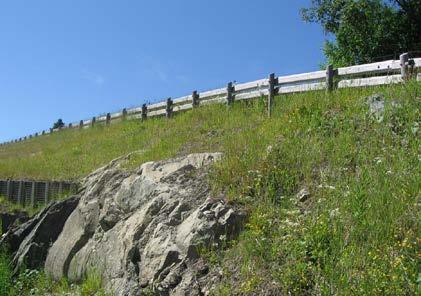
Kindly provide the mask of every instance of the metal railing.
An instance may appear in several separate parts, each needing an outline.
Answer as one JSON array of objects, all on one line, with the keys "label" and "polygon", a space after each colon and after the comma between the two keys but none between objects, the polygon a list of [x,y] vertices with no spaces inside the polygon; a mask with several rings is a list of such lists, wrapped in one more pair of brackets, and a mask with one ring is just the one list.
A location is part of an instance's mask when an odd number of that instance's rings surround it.
[{"label": "metal railing", "polygon": [[50,201],[61,197],[67,194],[76,193],[78,185],[75,183],[64,181],[40,181],[18,180],[0,180],[0,196],[4,196],[11,202],[25,206],[35,207],[46,204]]}]

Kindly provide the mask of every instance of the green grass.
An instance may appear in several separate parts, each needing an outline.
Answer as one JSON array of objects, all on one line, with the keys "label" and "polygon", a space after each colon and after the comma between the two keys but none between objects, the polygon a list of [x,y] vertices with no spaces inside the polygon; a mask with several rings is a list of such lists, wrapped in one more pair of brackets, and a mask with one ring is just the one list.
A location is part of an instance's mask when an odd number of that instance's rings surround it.
[{"label": "green grass", "polygon": [[[144,122],[130,121],[83,130],[68,130],[49,136],[40,137],[21,143],[0,147],[0,177],[23,177],[43,179],[77,179],[115,158],[133,151],[140,151],[131,159],[130,168],[150,160],[156,160],[194,152],[220,151],[225,153],[225,159],[213,168],[210,181],[215,191],[224,191],[232,201],[242,204],[249,212],[248,222],[240,237],[225,250],[208,256],[213,264],[220,264],[225,273],[224,281],[218,291],[220,295],[258,294],[263,291],[284,295],[410,295],[420,293],[420,200],[421,176],[419,132],[421,103],[421,84],[410,83],[387,87],[337,90],[329,94],[317,92],[281,96],[276,99],[272,118],[267,118],[264,100],[238,103],[230,108],[218,105],[204,107],[181,114],[170,120],[155,119]],[[378,122],[367,115],[366,96],[381,91],[389,102],[393,99],[401,105],[392,109],[388,103],[383,122]],[[305,185],[311,193],[310,199],[304,203],[296,202],[295,195]]]},{"label": "green grass", "polygon": [[102,281],[101,277],[98,273],[94,272],[89,273],[84,281],[78,285],[70,284],[65,278],[58,282],[54,281],[42,271],[34,270],[23,270],[16,276],[12,278],[12,272],[9,265],[10,259],[5,251],[0,251],[0,296],[33,296],[56,295],[73,295],[90,296],[94,295],[99,296],[105,296],[107,295],[102,288]]},{"label": "green grass", "polygon": [[33,207],[29,205],[23,205],[11,202],[6,198],[0,195],[0,211],[3,212],[10,212],[23,211],[27,213],[29,217],[33,217],[45,207],[44,205],[40,205],[36,207]]},{"label": "green grass", "polygon": [[[0,296],[8,296],[11,289],[12,283],[12,276],[11,271],[9,265],[9,258],[1,249],[0,251]],[[1,235],[1,230],[0,233]]]},{"label": "green grass", "polygon": [[[58,282],[53,281],[51,277],[46,274],[41,270],[30,270],[22,269],[17,276],[11,276],[13,275],[10,263],[11,259],[7,251],[3,249],[5,247],[0,245],[0,296],[27,296],[61,295],[104,296],[108,295],[102,287],[102,280],[101,276],[97,271],[93,270],[88,273],[83,281],[79,285],[71,284],[64,278]],[[30,216],[34,215],[42,208],[23,207],[10,202],[0,196],[0,209],[3,211],[13,212],[15,210],[27,211]],[[1,220],[0,223],[0,238],[2,234],[1,229]]]}]

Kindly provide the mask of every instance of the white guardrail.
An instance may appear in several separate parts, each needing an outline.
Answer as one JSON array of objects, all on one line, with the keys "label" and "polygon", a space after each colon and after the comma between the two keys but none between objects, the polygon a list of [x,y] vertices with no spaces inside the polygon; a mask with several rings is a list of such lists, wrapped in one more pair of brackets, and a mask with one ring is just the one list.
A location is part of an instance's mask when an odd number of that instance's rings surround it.
[{"label": "white guardrail", "polygon": [[399,60],[391,60],[380,62],[334,69],[330,66],[324,71],[320,71],[277,77],[272,74],[268,78],[239,84],[228,83],[227,87],[201,92],[195,91],[190,95],[174,99],[170,98],[162,102],[126,109],[115,113],[111,113],[72,123],[59,129],[51,129],[4,143],[0,145],[19,142],[42,135],[46,135],[63,129],[76,128],[88,128],[96,124],[107,124],[125,119],[145,119],[150,117],[161,116],[171,117],[173,113],[195,108],[201,105],[216,103],[225,103],[230,104],[237,100],[246,100],[264,96],[268,97],[269,115],[274,95],[284,94],[326,89],[358,87],[382,85],[400,83],[412,78],[421,81],[421,74],[416,73],[421,66],[421,58],[409,59],[409,54],[402,54]]}]

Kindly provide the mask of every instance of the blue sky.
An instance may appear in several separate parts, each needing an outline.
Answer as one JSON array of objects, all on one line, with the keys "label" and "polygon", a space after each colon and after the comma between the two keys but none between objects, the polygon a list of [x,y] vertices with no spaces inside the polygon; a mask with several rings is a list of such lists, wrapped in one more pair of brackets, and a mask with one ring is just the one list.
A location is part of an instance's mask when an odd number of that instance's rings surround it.
[{"label": "blue sky", "polygon": [[323,59],[322,49],[324,37],[322,30],[318,25],[304,23],[300,18],[299,9],[309,4],[310,0],[211,0],[169,0],[165,1],[105,0],[40,0],[34,1],[11,0],[0,2],[0,98],[2,113],[0,120],[0,143],[49,128],[58,118],[62,118],[66,123],[88,118],[101,113],[114,111],[148,102],[190,94],[194,90],[205,90],[225,86],[228,81],[245,82],[265,77],[272,72],[281,75],[317,70]]}]

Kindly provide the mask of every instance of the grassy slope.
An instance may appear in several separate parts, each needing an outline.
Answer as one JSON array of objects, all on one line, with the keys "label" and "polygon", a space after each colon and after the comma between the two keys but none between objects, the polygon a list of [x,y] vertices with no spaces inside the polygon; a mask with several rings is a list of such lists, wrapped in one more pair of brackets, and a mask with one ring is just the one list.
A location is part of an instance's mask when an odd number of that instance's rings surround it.
[{"label": "grassy slope", "polygon": [[[415,293],[420,272],[419,259],[420,184],[421,176],[419,131],[415,132],[416,123],[420,124],[421,87],[418,83],[405,86],[342,90],[327,95],[323,92],[300,94],[278,97],[272,119],[265,118],[264,101],[237,104],[231,109],[221,106],[210,106],[182,114],[169,121],[157,119],[143,123],[132,121],[80,131],[67,131],[0,148],[0,177],[27,177],[43,179],[75,179],[119,156],[137,150],[144,151],[133,160],[133,166],[149,160],[160,159],[193,152],[212,151],[224,151],[226,159],[215,167],[211,180],[216,190],[225,190],[231,198],[250,209],[250,219],[239,239],[223,252],[209,252],[209,260],[223,267],[226,279],[218,292],[225,295],[235,294],[290,293],[294,295],[311,294],[401,295]],[[381,124],[368,117],[364,96],[380,91],[388,98],[397,99],[402,107],[386,109],[385,120]],[[305,185],[311,191],[311,198],[304,203],[295,203],[295,195]]]}]

